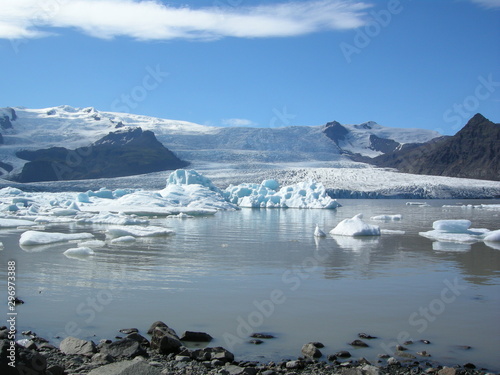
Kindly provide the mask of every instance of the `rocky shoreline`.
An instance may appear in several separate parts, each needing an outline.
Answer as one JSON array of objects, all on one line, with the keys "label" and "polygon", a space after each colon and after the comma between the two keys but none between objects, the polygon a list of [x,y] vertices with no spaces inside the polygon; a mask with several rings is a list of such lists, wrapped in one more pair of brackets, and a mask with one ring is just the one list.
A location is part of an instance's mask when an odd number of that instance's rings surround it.
[{"label": "rocky shoreline", "polygon": [[[113,340],[101,340],[97,345],[92,341],[83,340],[73,337],[66,337],[57,348],[47,340],[30,331],[21,332],[25,338],[14,343],[10,339],[7,327],[0,327],[0,374],[69,375],[167,375],[259,375],[308,374],[317,375],[330,374],[353,375],[396,375],[403,374],[470,375],[495,374],[485,369],[479,369],[472,363],[450,367],[443,366],[429,360],[429,356],[425,351],[417,353],[419,358],[407,352],[405,347],[397,346],[394,356],[380,355],[376,365],[363,358],[353,359],[348,350],[325,356],[319,350],[324,346],[318,342],[306,343],[302,348],[303,356],[296,359],[277,362],[262,363],[251,361],[237,361],[231,352],[221,347],[208,347],[212,337],[204,332],[185,332],[181,337],[163,322],[154,322],[148,331],[151,341],[143,336],[135,328],[119,330],[126,337]],[[376,338],[360,332],[359,338],[351,343],[352,347],[368,345],[361,339],[370,340]],[[248,341],[256,345],[273,336],[256,333]],[[198,342],[202,347],[191,349],[184,346],[185,342]]]}]

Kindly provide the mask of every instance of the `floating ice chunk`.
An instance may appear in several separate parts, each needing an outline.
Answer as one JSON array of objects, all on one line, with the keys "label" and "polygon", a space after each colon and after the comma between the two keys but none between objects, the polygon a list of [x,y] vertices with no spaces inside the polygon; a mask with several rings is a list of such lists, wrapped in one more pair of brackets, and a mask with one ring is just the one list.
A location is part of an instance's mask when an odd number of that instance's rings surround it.
[{"label": "floating ice chunk", "polygon": [[434,230],[450,233],[463,233],[467,232],[471,225],[472,224],[470,220],[437,220],[439,221],[434,221],[433,226]]},{"label": "floating ice chunk", "polygon": [[11,219],[0,219],[0,228],[14,228],[22,226],[32,226],[37,224],[32,221],[27,220]]},{"label": "floating ice chunk", "polygon": [[406,202],[406,205],[413,206],[426,207],[430,207],[430,205],[428,203],[424,202]]},{"label": "floating ice chunk", "polygon": [[170,174],[167,180],[167,185],[200,185],[205,187],[213,191],[217,192],[221,192],[211,181],[210,179],[200,174],[194,170],[188,170],[180,169],[175,171]]},{"label": "floating ice chunk", "polygon": [[113,244],[126,244],[131,243],[136,241],[136,238],[132,236],[123,236],[121,237],[115,238],[110,241],[112,245]]},{"label": "floating ice chunk", "polygon": [[55,208],[50,212],[55,216],[74,216],[78,214],[80,210],[76,210],[67,208]]},{"label": "floating ice chunk", "polygon": [[466,233],[461,233],[445,232],[437,230],[431,230],[433,231],[421,232],[418,234],[432,240],[445,242],[466,243],[473,243],[477,242],[481,240],[481,233],[477,232],[476,234]]},{"label": "floating ice chunk", "polygon": [[79,242],[77,247],[101,248],[106,246],[106,243],[103,241],[99,240],[92,240],[88,241]]},{"label": "floating ice chunk", "polygon": [[4,246],[2,242],[0,242],[0,250],[3,250]]},{"label": "floating ice chunk", "polygon": [[17,188],[11,187],[8,187],[0,189],[0,196],[9,196],[24,195],[25,193],[21,190]]},{"label": "floating ice chunk", "polygon": [[77,197],[78,202],[85,203],[91,203],[90,198],[89,200],[89,195],[86,193],[78,193],[76,199]]},{"label": "floating ice chunk", "polygon": [[398,221],[402,220],[402,215],[400,214],[397,214],[393,215],[381,215],[373,216],[370,218],[371,220],[380,221]]},{"label": "floating ice chunk", "polygon": [[71,248],[65,251],[63,254],[67,255],[82,256],[94,255],[95,253],[91,248],[87,247],[79,247],[75,248]]},{"label": "floating ice chunk", "polygon": [[194,218],[194,216],[186,214],[187,213],[180,212],[180,213],[172,215],[167,216],[167,218],[178,218],[183,219]]},{"label": "floating ice chunk", "polygon": [[89,197],[94,196],[100,198],[110,199],[114,199],[115,198],[112,191],[105,188],[101,188],[100,190],[94,192],[90,191],[86,192]]},{"label": "floating ice chunk", "polygon": [[326,237],[326,233],[319,228],[319,224],[318,226],[317,224],[314,232],[314,236],[317,237]]},{"label": "floating ice chunk", "polygon": [[310,208],[333,209],[341,206],[337,201],[328,196],[325,187],[320,183],[311,180],[283,187],[276,192],[279,186],[275,180],[266,180],[260,184],[245,183],[235,186],[231,185],[225,190],[224,195],[229,202],[236,204],[241,207],[258,208]]},{"label": "floating ice chunk", "polygon": [[19,243],[22,246],[28,246],[50,244],[59,242],[63,242],[75,240],[88,239],[95,238],[91,233],[69,233],[71,234],[52,232],[46,232],[34,231],[30,230],[23,233],[20,238]]},{"label": "floating ice chunk", "polygon": [[381,234],[385,234],[392,235],[390,234],[399,235],[403,235],[407,232],[400,230],[395,230],[385,229],[381,229]]},{"label": "floating ice chunk", "polygon": [[154,226],[141,227],[119,226],[108,228],[107,233],[112,237],[120,237],[124,236],[143,237],[148,237],[165,236],[175,234],[174,231],[166,228]]},{"label": "floating ice chunk", "polygon": [[85,218],[81,218],[77,220],[77,223],[82,224],[102,224],[125,225],[145,225],[149,224],[149,220],[130,217],[129,215],[122,215],[103,212],[103,213],[98,214],[91,217]]},{"label": "floating ice chunk", "polygon": [[452,252],[466,252],[470,250],[471,250],[471,245],[467,243],[459,243],[447,242],[437,241],[432,243],[432,246],[433,250],[437,251]]},{"label": "floating ice chunk", "polygon": [[[368,254],[374,248],[378,246],[380,240],[380,236],[362,236],[358,237],[346,236],[334,236],[334,240],[340,248],[358,253],[364,254]],[[369,257],[367,260],[369,261]]]},{"label": "floating ice chunk", "polygon": [[333,235],[352,236],[381,236],[380,227],[378,226],[368,224],[362,220],[363,216],[362,214],[359,214],[350,219],[345,219],[342,221],[334,228],[329,233]]},{"label": "floating ice chunk", "polygon": [[500,230],[496,230],[491,232],[490,232],[484,237],[484,241],[487,242],[500,242]]}]

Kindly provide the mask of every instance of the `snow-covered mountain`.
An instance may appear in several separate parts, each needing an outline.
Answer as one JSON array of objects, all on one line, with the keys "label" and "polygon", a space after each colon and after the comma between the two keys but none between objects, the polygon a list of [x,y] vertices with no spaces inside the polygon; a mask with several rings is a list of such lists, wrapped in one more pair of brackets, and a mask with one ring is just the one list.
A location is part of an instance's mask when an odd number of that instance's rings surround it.
[{"label": "snow-covered mountain", "polygon": [[[58,146],[74,149],[87,146],[103,137],[109,133],[125,127],[140,127],[144,130],[153,131],[157,139],[180,158],[194,163],[228,163],[235,164],[336,162],[351,166],[355,164],[348,155],[357,153],[371,158],[408,142],[424,142],[439,136],[437,132],[419,129],[401,129],[384,127],[373,122],[356,125],[341,125],[335,122],[319,126],[295,126],[276,128],[217,127],[201,125],[183,121],[171,120],[123,113],[101,112],[91,107],[83,108],[75,108],[68,106],[60,106],[55,108],[33,109],[18,107],[0,109],[1,132],[3,136],[3,143],[0,147],[0,161],[13,167],[12,174],[18,173],[26,162],[15,155],[20,150],[33,150]],[[3,174],[11,172],[3,168]]]}]

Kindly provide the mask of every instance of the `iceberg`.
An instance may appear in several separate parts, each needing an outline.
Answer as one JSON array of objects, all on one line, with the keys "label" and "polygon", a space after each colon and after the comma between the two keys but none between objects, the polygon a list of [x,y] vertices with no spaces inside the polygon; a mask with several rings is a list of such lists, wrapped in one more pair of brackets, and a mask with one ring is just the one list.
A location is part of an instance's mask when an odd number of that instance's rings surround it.
[{"label": "iceberg", "polygon": [[317,224],[314,232],[314,236],[317,237],[326,237],[326,234],[319,228],[319,224],[318,226]]},{"label": "iceberg", "polygon": [[400,214],[396,214],[394,215],[381,215],[373,216],[369,219],[376,221],[398,221],[402,220],[402,215]]},{"label": "iceberg", "polygon": [[419,235],[436,241],[458,243],[471,244],[480,241],[490,232],[488,229],[474,228],[470,228],[471,224],[471,221],[463,219],[464,220],[440,220],[432,222],[434,230],[423,232],[419,232]]},{"label": "iceberg", "polygon": [[16,228],[22,226],[32,226],[37,224],[33,222],[34,221],[15,219],[1,219],[0,217],[0,228]]},{"label": "iceberg", "polygon": [[101,248],[106,246],[106,244],[104,241],[98,240],[88,240],[90,241],[86,241],[80,242],[78,243],[78,247]]},{"label": "iceberg", "polygon": [[500,230],[490,231],[484,238],[484,241],[487,242],[500,242]]},{"label": "iceberg", "polygon": [[134,227],[126,226],[115,226],[110,228],[105,232],[112,237],[121,237],[125,236],[140,237],[149,237],[166,236],[171,235],[176,233],[174,231],[166,228],[155,226],[140,227],[132,226]]},{"label": "iceberg", "polygon": [[136,238],[132,236],[124,236],[116,238],[115,238],[110,241],[112,245],[113,244],[127,244],[132,243],[136,241]]},{"label": "iceberg", "polygon": [[126,225],[145,225],[149,224],[149,220],[134,218],[129,215],[118,214],[114,214],[107,212],[102,213],[85,218],[81,218],[77,220],[77,224],[103,224]]},{"label": "iceberg", "polygon": [[231,185],[225,190],[224,195],[228,201],[241,207],[254,208],[303,208],[334,209],[341,206],[336,200],[331,198],[327,193],[324,185],[313,180],[308,181],[286,186],[279,188],[279,183],[274,180],[265,180],[261,184],[249,183],[244,183],[236,186]]},{"label": "iceberg", "polygon": [[83,256],[94,255],[95,253],[91,248],[85,247],[78,247],[76,248],[71,248],[65,251],[63,254],[68,255],[79,256]]},{"label": "iceberg", "polygon": [[36,231],[30,230],[23,233],[20,238],[19,243],[22,246],[28,246],[43,245],[55,243],[75,240],[88,239],[92,239],[95,237],[90,233],[71,233],[71,234],[51,232],[46,232]]},{"label": "iceberg", "polygon": [[329,233],[333,235],[350,236],[380,236],[381,232],[379,226],[373,225],[368,224],[362,220],[364,215],[359,214],[350,219],[345,219],[339,223],[336,227],[332,229]]},{"label": "iceberg", "polygon": [[433,228],[438,231],[441,231],[451,233],[464,233],[469,229],[472,224],[470,220],[439,220],[433,222]]}]

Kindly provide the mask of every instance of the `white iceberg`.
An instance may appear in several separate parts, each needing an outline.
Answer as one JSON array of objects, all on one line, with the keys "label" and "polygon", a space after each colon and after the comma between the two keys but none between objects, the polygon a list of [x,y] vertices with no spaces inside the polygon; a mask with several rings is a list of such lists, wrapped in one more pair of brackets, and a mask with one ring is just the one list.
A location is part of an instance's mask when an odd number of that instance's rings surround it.
[{"label": "white iceberg", "polygon": [[113,244],[125,244],[132,243],[136,241],[136,238],[132,236],[124,236],[116,238],[115,238],[110,241],[112,245]]},{"label": "white iceberg", "polygon": [[86,241],[80,242],[78,243],[78,247],[101,248],[106,246],[106,244],[104,241],[98,240],[88,240],[90,241]]},{"label": "white iceberg", "polygon": [[440,220],[432,222],[434,230],[418,233],[422,236],[437,241],[471,244],[480,241],[490,232],[488,229],[476,228],[470,228],[471,224],[471,221],[463,219],[461,220]]},{"label": "white iceberg", "polygon": [[329,233],[333,235],[350,236],[380,236],[381,232],[379,226],[368,224],[362,220],[363,216],[362,214],[359,214],[350,219],[345,219],[339,223],[336,227],[332,229]]},{"label": "white iceberg", "polygon": [[33,221],[16,219],[4,219],[0,218],[0,228],[16,228],[22,226],[32,226],[36,224]]},{"label": "white iceberg", "polygon": [[400,214],[395,214],[393,215],[381,215],[373,216],[369,219],[376,221],[398,221],[402,220],[402,215]]},{"label": "white iceberg", "polygon": [[256,208],[303,208],[334,209],[341,206],[338,202],[327,194],[326,189],[323,184],[312,180],[282,187],[278,191],[279,185],[278,181],[273,180],[266,180],[259,184],[246,183],[235,186],[231,185],[225,190],[225,196],[228,201],[241,207]]},{"label": "white iceberg", "polygon": [[314,236],[317,237],[326,237],[326,234],[319,228],[319,224],[318,226],[317,224],[314,232]]},{"label": "white iceberg", "polygon": [[484,238],[484,241],[487,242],[500,242],[500,230],[490,231]]},{"label": "white iceberg", "polygon": [[439,220],[433,222],[433,228],[438,231],[441,231],[451,233],[464,233],[469,229],[472,224],[470,220]]},{"label": "white iceberg", "polygon": [[149,220],[143,219],[134,218],[129,215],[119,214],[115,214],[107,212],[104,212],[99,214],[88,217],[83,218],[79,218],[77,221],[78,224],[102,224],[125,225],[145,225],[149,224]]},{"label": "white iceberg", "polygon": [[149,237],[166,236],[171,235],[176,233],[174,231],[163,227],[153,226],[142,227],[132,226],[115,226],[110,228],[105,232],[112,237],[121,237],[125,236],[140,237]]},{"label": "white iceberg", "polygon": [[63,254],[68,255],[79,256],[83,256],[94,255],[95,253],[91,248],[87,247],[78,247],[76,248],[71,248],[65,251]]},{"label": "white iceberg", "polygon": [[28,246],[43,245],[61,242],[72,241],[72,240],[91,239],[95,237],[90,233],[71,233],[69,234],[65,233],[47,232],[35,231],[31,230],[23,233],[20,238],[19,243],[22,246]]}]

